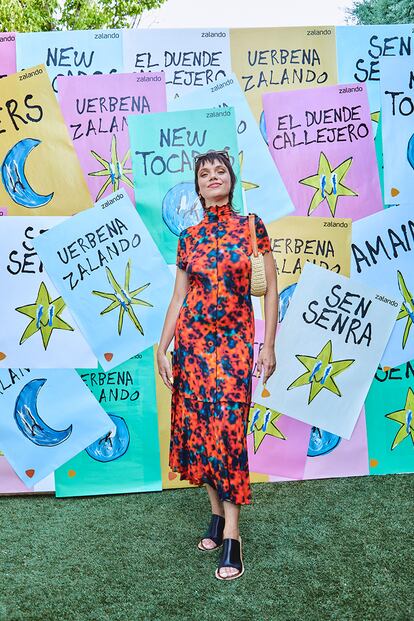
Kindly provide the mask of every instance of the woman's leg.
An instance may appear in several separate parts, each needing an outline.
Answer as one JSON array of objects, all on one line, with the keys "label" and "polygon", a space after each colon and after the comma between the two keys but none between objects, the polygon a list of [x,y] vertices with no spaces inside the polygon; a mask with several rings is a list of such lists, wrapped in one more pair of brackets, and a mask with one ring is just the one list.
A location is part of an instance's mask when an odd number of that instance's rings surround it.
[{"label": "woman's leg", "polygon": [[[223,538],[239,539],[239,525],[240,505],[233,503],[229,501],[224,501],[223,504],[224,508],[225,520],[225,525],[224,529]],[[222,577],[230,576],[239,573],[236,568],[228,567],[223,567],[218,571]]]},{"label": "woman's leg", "polygon": [[[213,487],[206,483],[206,486],[210,501],[212,514],[224,516],[224,512],[223,505],[222,501],[220,501],[217,491]],[[202,541],[203,546],[207,548],[212,548],[216,547],[215,542],[208,538],[204,538]]]}]

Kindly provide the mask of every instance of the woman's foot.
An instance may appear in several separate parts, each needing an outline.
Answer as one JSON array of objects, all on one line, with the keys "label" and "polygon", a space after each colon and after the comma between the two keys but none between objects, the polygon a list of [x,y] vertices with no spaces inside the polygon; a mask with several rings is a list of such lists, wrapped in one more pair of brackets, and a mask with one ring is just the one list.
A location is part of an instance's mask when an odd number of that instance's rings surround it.
[{"label": "woman's foot", "polygon": [[205,551],[210,551],[222,546],[223,539],[223,535],[224,527],[225,523],[224,516],[216,514],[212,514],[209,527],[205,535],[201,540],[198,545],[198,549]]},{"label": "woman's foot", "polygon": [[219,566],[216,570],[215,574],[216,578],[223,580],[233,580],[241,576],[244,572],[244,566],[242,558],[241,541],[241,537],[233,538],[229,538],[223,537],[223,548],[220,559]]}]

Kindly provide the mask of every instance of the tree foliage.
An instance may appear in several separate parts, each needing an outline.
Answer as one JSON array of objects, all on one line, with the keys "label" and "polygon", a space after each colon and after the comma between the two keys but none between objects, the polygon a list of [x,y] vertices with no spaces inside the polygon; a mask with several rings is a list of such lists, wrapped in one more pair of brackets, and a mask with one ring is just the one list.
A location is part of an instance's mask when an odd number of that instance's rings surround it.
[{"label": "tree foliage", "polygon": [[63,30],[121,28],[136,25],[141,14],[148,9],[157,8],[162,5],[165,0],[0,0],[0,32],[12,31],[23,32]]},{"label": "tree foliage", "polygon": [[347,12],[348,16],[348,21],[352,21],[358,24],[379,24],[402,23],[414,23],[414,4],[413,0],[357,0],[352,8]]}]

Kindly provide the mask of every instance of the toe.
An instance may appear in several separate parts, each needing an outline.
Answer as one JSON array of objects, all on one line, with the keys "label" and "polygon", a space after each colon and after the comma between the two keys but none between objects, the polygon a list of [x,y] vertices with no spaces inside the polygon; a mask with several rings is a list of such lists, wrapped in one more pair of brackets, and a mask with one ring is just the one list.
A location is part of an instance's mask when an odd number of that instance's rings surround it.
[{"label": "toe", "polygon": [[210,539],[206,538],[202,540],[202,544],[205,548],[212,549],[217,546],[216,545],[215,542]]}]

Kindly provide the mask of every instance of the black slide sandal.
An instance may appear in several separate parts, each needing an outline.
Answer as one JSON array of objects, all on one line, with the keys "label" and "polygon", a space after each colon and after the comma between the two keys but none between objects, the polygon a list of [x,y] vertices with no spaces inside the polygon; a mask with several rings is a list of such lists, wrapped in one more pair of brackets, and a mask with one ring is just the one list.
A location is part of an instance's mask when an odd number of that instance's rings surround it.
[{"label": "black slide sandal", "polygon": [[[220,559],[219,566],[216,570],[215,573],[216,578],[220,580],[227,581],[236,579],[243,575],[244,571],[244,566],[242,558],[241,537],[238,539],[227,538],[223,540],[223,548]],[[221,567],[230,567],[238,570],[238,573],[227,577],[221,576],[219,572]]]},{"label": "black slide sandal", "polygon": [[[202,551],[212,551],[222,546],[223,542],[223,534],[225,522],[225,518],[219,515],[213,514],[211,517],[210,525],[206,533],[202,539],[198,544],[198,549]],[[202,540],[207,538],[212,540],[217,545],[212,548],[207,548],[202,544]]]}]

